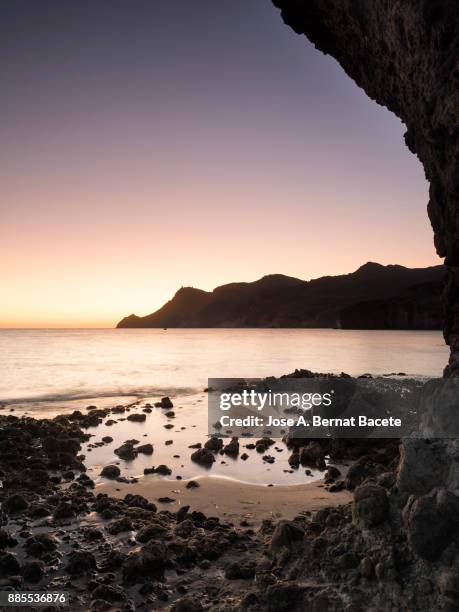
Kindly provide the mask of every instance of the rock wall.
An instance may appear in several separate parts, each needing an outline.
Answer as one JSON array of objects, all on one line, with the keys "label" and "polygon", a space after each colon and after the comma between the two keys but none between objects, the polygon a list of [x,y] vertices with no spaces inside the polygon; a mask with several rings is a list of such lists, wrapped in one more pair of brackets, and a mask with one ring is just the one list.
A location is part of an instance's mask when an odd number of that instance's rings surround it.
[{"label": "rock wall", "polygon": [[[281,10],[284,21],[298,33],[306,35],[318,49],[333,56],[369,97],[395,113],[406,125],[405,141],[410,151],[419,157],[430,185],[428,212],[434,232],[435,248],[448,267],[442,298],[445,319],[444,336],[452,352],[444,376],[450,379],[434,390],[436,402],[430,402],[424,421],[424,433],[429,436],[431,419],[440,419],[449,432],[458,413],[457,388],[450,388],[459,376],[459,48],[459,2],[455,0],[272,0]],[[439,592],[438,610],[459,610],[459,500],[459,439],[446,439],[430,440],[407,439],[403,441],[395,485],[389,493],[392,531],[399,529],[400,542],[408,542],[407,557],[398,565],[404,569],[411,568],[417,579],[432,577]],[[457,588],[450,589],[451,580],[457,580]]]},{"label": "rock wall", "polygon": [[459,376],[459,92],[459,3],[455,0],[274,0],[274,4],[281,9],[283,20],[299,34],[305,34],[319,50],[334,57],[353,80],[374,100],[396,114],[406,125],[405,141],[409,149],[420,159],[431,187],[428,213],[434,232],[434,242],[438,255],[445,258],[448,269],[443,295],[445,315],[444,334],[451,351],[449,364],[445,371],[446,376]]}]

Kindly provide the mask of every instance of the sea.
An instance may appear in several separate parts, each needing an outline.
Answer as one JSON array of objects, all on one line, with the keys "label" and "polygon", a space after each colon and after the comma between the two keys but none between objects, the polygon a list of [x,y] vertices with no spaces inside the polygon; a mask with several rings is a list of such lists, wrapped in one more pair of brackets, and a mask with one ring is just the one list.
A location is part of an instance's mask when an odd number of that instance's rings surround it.
[{"label": "sea", "polygon": [[[318,470],[292,470],[288,462],[289,451],[280,439],[269,451],[275,455],[275,464],[266,463],[257,451],[247,449],[243,440],[240,452],[248,452],[247,462],[237,458],[219,457],[209,470],[191,461],[192,447],[198,443],[204,444],[208,437],[207,394],[208,378],[281,376],[301,367],[318,372],[379,375],[403,373],[411,377],[427,378],[440,376],[448,358],[448,351],[440,332],[330,330],[325,329],[22,329],[1,329],[0,334],[0,413],[48,418],[78,410],[85,412],[88,407],[108,408],[122,404],[137,413],[167,394],[174,404],[175,418],[167,418],[161,409],[152,409],[143,423],[127,421],[122,415],[110,415],[100,426],[89,428],[90,440],[82,446],[88,473],[99,488],[105,484],[100,470],[106,465],[118,462],[125,478],[147,479],[153,490],[159,475],[143,476],[143,470],[153,465],[165,464],[171,468],[171,491],[175,491],[178,477],[183,484],[191,478],[222,478],[263,486],[294,485],[322,479],[323,473]],[[154,444],[153,456],[140,455],[133,461],[120,461],[113,451],[125,441],[131,439]],[[106,435],[114,439],[109,444],[99,443]],[[128,483],[126,492],[135,490]]]},{"label": "sea", "polygon": [[130,396],[143,397],[174,393],[189,394],[206,388],[208,378],[281,376],[299,368],[320,372],[379,375],[402,372],[408,375],[425,377],[440,376],[449,356],[441,332],[419,331],[363,331],[326,329],[0,329],[0,401],[18,404]]}]

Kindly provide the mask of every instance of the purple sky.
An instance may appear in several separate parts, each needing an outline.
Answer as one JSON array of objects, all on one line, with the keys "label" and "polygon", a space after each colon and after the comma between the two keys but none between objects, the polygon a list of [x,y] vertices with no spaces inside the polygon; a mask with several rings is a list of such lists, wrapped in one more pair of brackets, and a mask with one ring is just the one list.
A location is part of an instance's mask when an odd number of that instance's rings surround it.
[{"label": "purple sky", "polygon": [[416,266],[438,264],[426,211],[427,187],[420,164],[404,146],[400,120],[369,100],[331,59],[324,56],[283,24],[278,11],[266,0],[66,0],[8,0],[3,4],[0,32],[2,86],[0,92],[2,150],[0,168],[3,299],[0,308],[1,326],[111,326],[124,315],[151,313],[184,284],[209,289],[229,281],[249,281],[274,272],[305,278],[352,271],[367,260]]}]

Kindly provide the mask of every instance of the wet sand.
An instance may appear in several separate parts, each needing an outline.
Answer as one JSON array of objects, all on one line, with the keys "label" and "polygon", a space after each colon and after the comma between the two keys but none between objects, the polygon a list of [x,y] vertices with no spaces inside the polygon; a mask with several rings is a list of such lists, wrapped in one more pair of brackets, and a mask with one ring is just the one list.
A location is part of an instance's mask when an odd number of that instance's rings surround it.
[{"label": "wet sand", "polygon": [[[167,418],[164,410],[156,408],[145,414],[145,421],[140,423],[125,420],[128,414],[143,412],[144,406],[154,405],[158,398],[140,401],[132,397],[126,405],[126,413],[105,416],[103,423],[85,430],[91,435],[91,441],[82,445],[88,475],[95,481],[95,493],[103,493],[123,499],[126,494],[139,494],[155,503],[159,510],[168,509],[175,512],[182,506],[189,505],[191,509],[238,524],[242,521],[257,527],[264,519],[291,519],[304,512],[313,512],[323,507],[342,505],[353,499],[347,489],[334,493],[328,492],[323,483],[324,472],[314,468],[293,470],[288,462],[290,452],[283,441],[278,440],[267,452],[275,457],[275,464],[268,464],[262,460],[262,453],[247,449],[246,445],[254,441],[241,439],[241,452],[248,454],[248,460],[219,455],[210,470],[190,461],[191,445],[197,442],[203,443],[208,439],[207,424],[207,394],[201,393],[173,398],[175,418]],[[153,455],[140,454],[132,461],[121,460],[113,451],[126,440],[136,438],[140,444],[151,443],[154,447]],[[37,406],[36,411],[46,418],[78,409],[85,413],[87,403],[69,402],[64,410],[60,403],[46,405],[46,409]],[[126,483],[101,477],[102,467],[113,463],[120,468],[122,476],[131,481]],[[170,476],[164,477],[157,474],[143,475],[144,468],[165,463],[173,471]],[[118,404],[121,398],[94,399],[100,409]],[[200,487],[189,489],[185,486],[191,480],[198,482]],[[98,446],[97,442],[109,435],[113,441]],[[174,501],[165,504],[157,500],[166,497]],[[340,465],[341,473],[346,474],[347,466]],[[27,413],[18,407],[16,415]]]},{"label": "wet sand", "polygon": [[[352,494],[345,490],[330,494],[324,487],[321,481],[309,483],[303,485],[273,486],[272,487],[246,484],[223,478],[207,476],[196,480],[201,486],[195,489],[187,489],[185,481],[171,481],[155,478],[154,482],[148,479],[141,479],[134,485],[124,485],[117,482],[105,481],[96,486],[95,493],[106,493],[111,496],[123,498],[127,493],[139,494],[155,502],[159,510],[166,509],[177,511],[182,505],[190,505],[190,510],[198,510],[209,516],[216,516],[235,523],[245,520],[251,525],[257,526],[265,519],[291,519],[304,512],[314,512],[323,507],[341,505],[351,501]],[[172,503],[161,503],[156,500],[162,497],[167,497],[176,500]]]}]

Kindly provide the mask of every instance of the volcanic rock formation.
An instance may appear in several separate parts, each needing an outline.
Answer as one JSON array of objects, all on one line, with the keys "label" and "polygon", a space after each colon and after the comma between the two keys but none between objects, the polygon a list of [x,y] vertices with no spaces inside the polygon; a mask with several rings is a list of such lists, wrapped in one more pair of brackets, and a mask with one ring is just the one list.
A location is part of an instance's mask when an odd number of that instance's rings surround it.
[{"label": "volcanic rock formation", "polygon": [[[283,20],[299,34],[305,34],[319,50],[334,57],[348,74],[371,98],[397,115],[406,125],[405,141],[410,151],[417,155],[423,165],[430,187],[428,213],[434,232],[434,243],[439,256],[444,257],[448,270],[443,292],[443,304],[445,313],[444,336],[450,348],[450,359],[444,373],[447,378],[459,378],[459,86],[459,3],[454,0],[272,0],[281,9]],[[439,609],[459,609],[459,593],[445,587],[445,566],[459,567],[459,525],[456,521],[459,489],[458,440],[408,440],[403,441],[396,485],[389,499],[392,529],[403,523],[402,540],[407,540],[416,558],[435,564],[429,566],[432,576],[437,575],[437,584],[442,598]],[[436,389],[436,405],[442,415],[449,406],[452,418],[459,401],[451,402],[450,382]],[[429,433],[429,421],[437,415],[433,405],[425,421],[425,433]],[[411,556],[403,561],[405,566],[414,562]]]},{"label": "volcanic rock formation", "polygon": [[409,149],[417,155],[423,165],[430,187],[428,212],[434,232],[434,241],[438,255],[445,258],[448,270],[443,296],[446,318],[444,332],[446,341],[451,347],[450,363],[444,374],[451,376],[459,376],[459,124],[459,3],[455,0],[353,0],[274,0],[274,4],[281,9],[283,20],[299,34],[305,34],[319,50],[334,57],[353,80],[364,89],[368,96],[397,115],[406,125],[405,141]]}]

